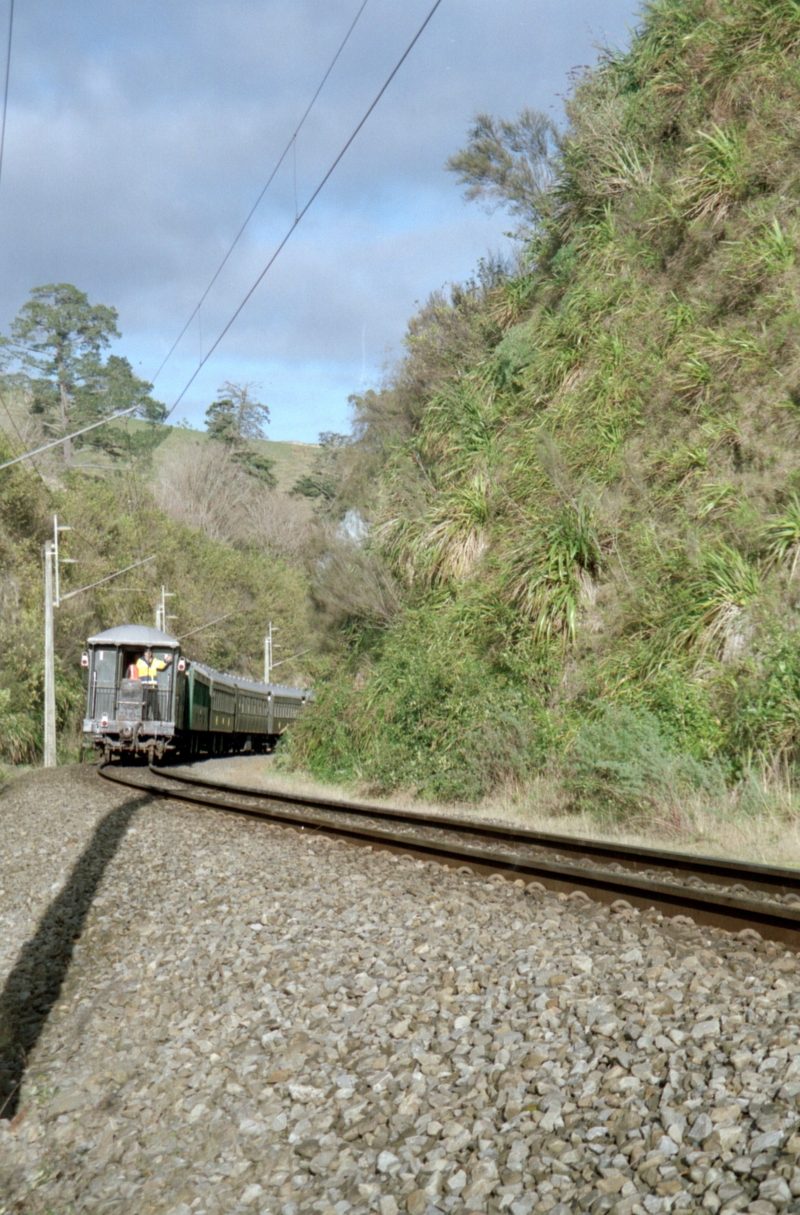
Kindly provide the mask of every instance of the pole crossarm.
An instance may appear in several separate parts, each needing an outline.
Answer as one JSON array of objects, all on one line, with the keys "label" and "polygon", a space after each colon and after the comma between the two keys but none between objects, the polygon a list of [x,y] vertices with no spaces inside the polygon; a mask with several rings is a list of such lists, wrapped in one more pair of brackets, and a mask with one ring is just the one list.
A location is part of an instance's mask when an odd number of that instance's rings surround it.
[{"label": "pole crossarm", "polygon": [[309,647],[284,659],[272,664],[272,669],[274,669],[281,665],[294,659],[309,653],[311,648]]},{"label": "pole crossarm", "polygon": [[142,565],[154,560],[156,555],[154,554],[140,561],[134,563],[116,572],[78,589],[61,596],[61,603],[73,597],[111,580]]},{"label": "pole crossarm", "polygon": [[202,625],[184,634],[178,636],[176,640],[180,641],[214,625],[234,615],[238,614],[238,611],[232,611]]}]

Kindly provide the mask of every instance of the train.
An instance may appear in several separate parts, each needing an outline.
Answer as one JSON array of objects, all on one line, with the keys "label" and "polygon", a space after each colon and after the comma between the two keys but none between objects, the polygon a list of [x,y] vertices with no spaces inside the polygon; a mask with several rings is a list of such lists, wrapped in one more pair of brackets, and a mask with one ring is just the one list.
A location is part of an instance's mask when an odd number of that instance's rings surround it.
[{"label": "train", "polygon": [[187,758],[253,751],[270,752],[284,731],[314,698],[310,690],[257,681],[219,672],[182,654],[179,641],[156,628],[124,624],[90,637],[81,662],[88,675],[87,709],[83,724],[84,739],[105,761],[141,758],[153,763],[166,757]]}]

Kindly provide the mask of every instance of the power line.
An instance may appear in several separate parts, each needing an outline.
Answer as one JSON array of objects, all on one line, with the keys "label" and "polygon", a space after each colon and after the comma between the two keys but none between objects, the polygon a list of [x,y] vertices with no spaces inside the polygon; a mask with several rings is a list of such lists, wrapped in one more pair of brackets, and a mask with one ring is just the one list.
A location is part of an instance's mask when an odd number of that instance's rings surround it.
[{"label": "power line", "polygon": [[[0,400],[11,425],[22,447],[25,443],[2,388],[0,388]],[[28,453],[27,457],[21,458],[29,458],[34,469],[40,478],[42,486],[50,502],[51,506],[55,507],[56,499],[39,466],[33,458],[33,453]],[[77,536],[86,541],[86,536],[81,530],[73,526],[69,529]],[[140,552],[143,547],[140,537]]]},{"label": "power line", "polygon": [[2,173],[3,154],[9,85],[11,52],[14,8],[14,0],[10,0],[7,47],[4,91],[2,115],[2,122],[0,126],[0,177]]},{"label": "power line", "polygon": [[154,384],[198,313],[260,204],[290,150],[294,149],[294,174],[296,199],[296,139],[310,113],[353,31],[369,0],[363,1],[294,132],[277,161],[266,183],[257,198],[196,306],[153,377]]},{"label": "power line", "polygon": [[[15,417],[11,411],[11,408],[6,398],[5,392],[0,389],[0,400],[8,418],[19,441],[19,446],[24,447],[26,443],[23,438]],[[30,461],[39,477],[42,487],[50,501],[51,508],[56,506],[56,497],[45,480],[45,475],[41,470],[33,457],[29,457]],[[87,538],[79,530],[73,529],[81,539]]]},{"label": "power line", "polygon": [[[241,226],[194,309],[153,376],[153,385],[185,335],[196,316],[198,320],[199,344],[199,356],[203,360],[202,339],[202,306],[277,174],[290,149],[293,151],[294,175],[295,215],[297,222],[297,136],[302,128],[350,37],[369,0],[363,0],[354,18],[291,137],[275,165],[269,177]],[[131,468],[139,458],[132,457]]]},{"label": "power line", "polygon": [[144,559],[136,562],[114,573],[104,577],[84,587],[71,591],[59,598],[61,603],[111,580],[131,570],[156,559],[156,555],[151,555]]},{"label": "power line", "polygon": [[241,610],[236,610],[227,613],[210,621],[205,624],[177,637],[176,640],[179,641],[184,639],[208,628],[234,615],[240,614]]},{"label": "power line", "polygon": [[[165,420],[172,414],[205,364],[214,352],[275,262],[293,233],[325,186],[364,126],[433,17],[443,0],[435,0],[426,17],[360,120],[282,239],[267,263],[213,343],[191,376],[167,413]],[[0,471],[24,459],[63,443],[66,439],[79,437],[107,423],[134,413],[138,406],[133,406],[83,428],[69,435],[65,435],[32,451],[0,464]]]},{"label": "power line", "polygon": [[117,419],[131,415],[140,407],[137,405],[111,415],[68,435],[64,435],[4,463],[0,464],[0,470],[7,468],[23,460],[37,455],[54,447],[61,445],[67,440],[77,438]]},{"label": "power line", "polygon": [[302,209],[298,213],[293,223],[280,242],[275,251],[201,361],[166,415],[168,418],[180,402],[206,362],[214,352],[260,284],[289,240],[292,234],[312,205],[355,140],[434,15],[443,0],[436,0],[425,19],[359,122]]},{"label": "power line", "polygon": [[[29,458],[33,467],[40,478],[42,486],[52,506],[56,505],[55,495],[48,484],[39,466],[33,458],[33,453],[29,453],[25,458]],[[6,414],[21,445],[24,446],[24,440],[12,412],[8,404],[6,396],[0,387],[0,401],[3,405]],[[72,526],[70,530],[86,542],[86,535],[79,529]],[[138,514],[132,511],[132,515],[137,519],[137,527],[140,533],[140,552],[144,548],[141,539],[141,529],[138,520]],[[141,505],[139,500],[137,506]]]},{"label": "power line", "polygon": [[[153,377],[154,383],[179,344],[194,319],[197,315],[270,186],[288,153],[294,147],[296,156],[296,138],[308,117],[365,8],[369,0],[363,0],[355,16],[290,139],[274,167],[267,181],[240,228],[195,308]],[[63,442],[66,437],[76,438],[102,425],[113,418],[108,418],[95,423],[75,433],[47,444],[26,455],[31,456],[39,454]],[[11,1],[5,95],[7,101],[11,40],[14,0]],[[115,418],[128,416],[135,412],[135,408],[116,413]],[[0,465],[1,470],[19,461],[15,459]],[[2,136],[0,136],[0,172],[2,167]],[[2,125],[3,134],[5,127],[5,106],[4,102]],[[176,401],[169,413],[171,414],[178,402]],[[296,191],[296,167],[295,163],[295,195]],[[18,431],[20,442],[24,445]],[[10,414],[6,405],[6,412]]]},{"label": "power line", "polygon": [[[6,412],[6,416],[11,424],[19,442],[19,446],[24,447],[26,444],[21,434],[8,402],[6,400],[5,392],[0,389],[0,401],[2,401],[2,407]],[[32,457],[30,461],[41,478],[41,483],[53,499],[50,491],[45,482],[44,476],[41,475],[38,465]]]},{"label": "power line", "polygon": [[[33,457],[43,448],[36,451],[30,452],[9,462],[10,465],[25,459],[30,459],[32,465],[39,477],[43,488],[53,507],[56,502],[55,495],[48,484],[40,468]],[[0,400],[11,425],[20,443],[24,448],[25,442],[7,400],[2,388],[0,388]],[[86,536],[78,529],[72,526],[71,530],[82,539],[86,540]],[[55,445],[62,443],[64,439],[58,439]]]}]

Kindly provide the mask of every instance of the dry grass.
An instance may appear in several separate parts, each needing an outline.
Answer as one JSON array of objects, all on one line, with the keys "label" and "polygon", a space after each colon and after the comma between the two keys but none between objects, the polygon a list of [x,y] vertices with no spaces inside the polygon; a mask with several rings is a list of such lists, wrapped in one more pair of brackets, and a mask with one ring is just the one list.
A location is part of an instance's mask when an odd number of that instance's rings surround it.
[{"label": "dry grass", "polygon": [[291,495],[280,490],[261,490],[253,494],[250,518],[245,524],[240,538],[254,542],[264,552],[276,551],[288,555],[301,555],[305,553],[315,535],[315,521],[311,504],[308,499]]},{"label": "dry grass", "polygon": [[224,445],[195,441],[179,455],[173,454],[161,463],[154,486],[154,495],[158,507],[176,521],[201,530],[213,541],[231,542],[235,539],[249,513],[252,497],[252,487],[248,477],[237,467]]},{"label": "dry grass", "polygon": [[236,544],[252,543],[263,552],[275,551],[294,556],[302,553],[310,542],[313,531],[313,515],[309,501],[259,484],[246,474],[222,444],[203,442],[195,438],[161,458],[153,487],[156,504],[174,520],[201,530],[212,540]]},{"label": "dry grass", "polygon": [[[273,472],[276,477],[278,490],[287,493],[291,490],[298,478],[310,472],[319,449],[318,445],[295,442],[286,442],[264,439],[252,441],[256,453],[275,461]],[[163,460],[169,462],[173,457],[180,461],[186,459],[196,443],[203,445],[209,442],[207,432],[194,430],[188,427],[175,426],[161,446],[156,451],[155,461],[156,471]],[[142,422],[134,422],[134,426],[144,426]]]},{"label": "dry grass", "polygon": [[363,788],[325,784],[304,776],[275,770],[272,757],[240,756],[208,760],[188,766],[196,773],[221,782],[239,783],[260,790],[286,790],[296,794],[349,800],[429,814],[460,817],[522,827],[544,833],[772,865],[800,869],[800,805],[795,791],[784,788],[761,790],[762,807],[745,811],[741,792],[730,792],[723,804],[696,799],[684,807],[684,828],[679,834],[667,824],[638,828],[599,819],[589,814],[570,811],[562,784],[553,777],[541,776],[522,791],[510,789],[476,807],[472,805],[442,805],[414,799],[409,795],[398,794],[390,799],[364,796]]}]

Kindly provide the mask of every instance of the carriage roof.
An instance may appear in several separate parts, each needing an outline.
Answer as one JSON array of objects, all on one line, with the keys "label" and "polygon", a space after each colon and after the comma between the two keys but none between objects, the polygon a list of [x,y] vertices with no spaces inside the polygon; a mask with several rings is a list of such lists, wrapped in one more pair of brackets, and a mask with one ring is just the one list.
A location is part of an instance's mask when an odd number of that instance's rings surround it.
[{"label": "carriage roof", "polygon": [[135,647],[145,649],[154,647],[167,648],[178,648],[179,642],[173,637],[153,627],[126,624],[115,627],[93,636],[88,639],[88,645],[104,645],[108,647],[124,646]]},{"label": "carriage roof", "polygon": [[272,693],[273,696],[286,697],[293,699],[311,699],[310,691],[289,686],[248,679],[244,677],[221,672],[199,662],[193,662],[192,666],[209,678],[224,684],[234,685],[242,692],[252,691],[262,693]]}]

